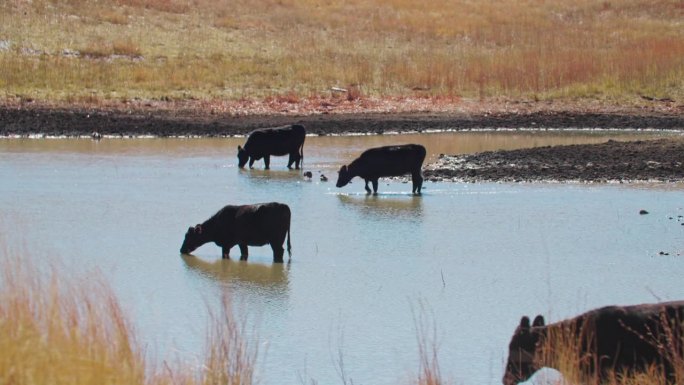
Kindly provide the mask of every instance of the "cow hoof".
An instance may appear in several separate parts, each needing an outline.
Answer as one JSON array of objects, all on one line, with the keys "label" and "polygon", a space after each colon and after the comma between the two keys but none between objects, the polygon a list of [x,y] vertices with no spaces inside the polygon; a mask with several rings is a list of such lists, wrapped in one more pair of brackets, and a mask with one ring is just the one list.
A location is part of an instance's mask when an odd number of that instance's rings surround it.
[{"label": "cow hoof", "polygon": [[249,258],[246,256],[241,256],[240,259],[241,261],[245,261]]}]

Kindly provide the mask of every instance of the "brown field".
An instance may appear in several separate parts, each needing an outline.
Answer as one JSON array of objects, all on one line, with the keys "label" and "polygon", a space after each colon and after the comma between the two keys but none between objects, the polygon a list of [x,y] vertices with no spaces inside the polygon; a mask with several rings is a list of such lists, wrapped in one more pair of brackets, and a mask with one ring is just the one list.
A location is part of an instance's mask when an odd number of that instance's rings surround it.
[{"label": "brown field", "polygon": [[[295,103],[305,99],[333,96],[351,100],[370,98],[484,99],[502,97],[517,100],[603,100],[619,104],[643,102],[642,97],[680,101],[684,95],[684,4],[681,0],[567,1],[513,1],[434,0],[426,2],[383,0],[336,2],[313,0],[126,0],[104,1],[66,0],[8,0],[0,3],[0,100],[34,100],[94,104],[135,100],[276,100]],[[338,94],[332,86],[347,90]]]}]

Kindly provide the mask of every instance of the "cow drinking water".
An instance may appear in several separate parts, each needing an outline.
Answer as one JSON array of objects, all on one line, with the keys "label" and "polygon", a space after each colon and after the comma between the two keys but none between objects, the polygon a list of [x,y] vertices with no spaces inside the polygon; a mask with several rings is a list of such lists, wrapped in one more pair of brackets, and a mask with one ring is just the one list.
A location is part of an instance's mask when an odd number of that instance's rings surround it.
[{"label": "cow drinking water", "polygon": [[684,301],[630,306],[609,306],[593,310],[570,319],[547,325],[541,315],[537,316],[531,326],[529,317],[522,317],[520,324],[516,329],[509,345],[509,355],[503,379],[503,385],[514,385],[527,380],[538,370],[543,367],[554,368],[553,357],[553,350],[565,348],[576,349],[571,353],[577,356],[581,373],[594,379],[595,384],[601,383],[612,375],[646,373],[654,367],[664,373],[668,382],[674,381],[674,360],[682,360],[682,321],[684,321]]},{"label": "cow drinking water", "polygon": [[306,135],[305,128],[301,125],[288,125],[288,126],[260,129],[251,132],[248,137],[244,147],[238,145],[238,164],[240,168],[244,168],[248,161],[251,169],[256,160],[264,159],[265,169],[269,169],[271,155],[278,156],[289,155],[287,168],[291,168],[294,162],[296,170],[300,168],[300,162],[303,162],[303,147]]},{"label": "cow drinking water", "polygon": [[188,254],[204,244],[211,242],[222,248],[223,258],[229,258],[229,251],[233,246],[238,245],[241,253],[241,260],[246,260],[248,256],[248,246],[262,246],[269,243],[273,251],[274,262],[282,263],[284,251],[283,244],[287,236],[287,251],[291,258],[290,227],[291,211],[287,205],[275,202],[258,204],[237,206],[227,205],[203,223],[189,228],[185,235],[184,241],[180,249],[181,254]]},{"label": "cow drinking water", "polygon": [[412,193],[420,195],[423,181],[421,169],[426,155],[426,150],[422,145],[414,144],[406,144],[408,145],[387,146],[368,149],[358,158],[348,165],[342,166],[339,172],[338,178],[336,186],[340,188],[346,185],[356,176],[363,178],[365,181],[365,189],[369,195],[371,191],[367,183],[372,182],[373,188],[373,193],[377,195],[378,185],[378,181],[380,177],[402,176],[410,173],[412,177]]}]

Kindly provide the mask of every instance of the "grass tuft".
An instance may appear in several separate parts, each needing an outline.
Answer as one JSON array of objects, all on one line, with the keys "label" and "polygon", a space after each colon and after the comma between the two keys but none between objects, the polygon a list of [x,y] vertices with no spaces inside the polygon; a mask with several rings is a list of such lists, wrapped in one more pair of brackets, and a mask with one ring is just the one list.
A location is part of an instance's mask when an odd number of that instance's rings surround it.
[{"label": "grass tuft", "polygon": [[257,349],[245,341],[245,324],[234,319],[228,299],[224,298],[220,313],[213,316],[206,344],[207,352],[201,370],[180,365],[173,367],[166,364],[163,371],[157,371],[150,365],[136,340],[133,326],[125,315],[112,289],[100,278],[66,279],[69,275],[54,267],[47,273],[30,264],[30,258],[19,258],[1,249],[0,262],[2,269],[0,283],[0,383],[29,385],[116,384],[128,385],[203,384],[248,385],[254,383],[253,373],[257,355]]}]

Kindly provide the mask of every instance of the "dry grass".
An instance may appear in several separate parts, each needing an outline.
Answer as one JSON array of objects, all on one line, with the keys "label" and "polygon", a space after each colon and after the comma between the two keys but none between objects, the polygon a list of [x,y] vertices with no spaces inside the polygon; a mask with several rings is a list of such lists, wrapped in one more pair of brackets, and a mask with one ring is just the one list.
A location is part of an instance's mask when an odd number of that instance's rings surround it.
[{"label": "dry grass", "polygon": [[440,368],[438,351],[439,349],[436,322],[435,324],[434,315],[429,307],[425,302],[419,300],[418,307],[418,312],[413,311],[414,323],[416,330],[417,341],[419,356],[419,366],[418,375],[412,383],[416,385],[445,385],[451,383],[444,379]]},{"label": "dry grass", "polygon": [[[93,2],[82,0],[12,0],[0,3],[0,40],[8,41],[12,48],[0,51],[0,88],[6,98],[17,95],[63,100],[69,95],[95,93],[102,98],[163,98],[237,99],[289,95],[306,97],[328,93],[332,86],[351,89],[350,98],[418,95],[481,98],[500,96],[515,98],[554,99],[598,98],[628,102],[644,95],[662,98],[681,99],[684,95],[684,7],[679,0],[626,0],[618,2],[582,0],[514,1],[433,0],[420,3],[403,0],[327,2],[317,0],[193,1],[172,0]],[[69,59],[60,55],[65,49],[98,53]],[[114,55],[141,56],[141,60],[120,59],[100,60]]]},{"label": "dry grass", "polygon": [[157,371],[147,361],[142,348],[136,343],[134,331],[112,291],[101,279],[64,280],[68,275],[55,268],[49,273],[45,274],[24,259],[16,258],[5,253],[0,262],[2,273],[0,282],[0,384],[44,385],[53,384],[127,384],[155,385],[176,384],[226,384],[231,385],[252,384],[257,351],[245,341],[243,324],[233,319],[229,302],[224,299],[221,313],[213,317],[207,340],[207,353],[201,370],[180,365],[173,367],[166,364],[162,371]]}]

